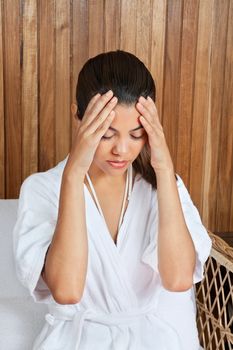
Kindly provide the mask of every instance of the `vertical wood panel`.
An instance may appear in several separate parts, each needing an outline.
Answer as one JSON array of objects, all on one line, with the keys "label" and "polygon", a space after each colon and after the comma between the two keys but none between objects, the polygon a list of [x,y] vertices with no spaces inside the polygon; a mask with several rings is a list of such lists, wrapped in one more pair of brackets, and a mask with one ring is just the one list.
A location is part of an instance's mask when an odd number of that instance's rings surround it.
[{"label": "vertical wood panel", "polygon": [[[227,71],[229,75],[228,77],[229,95],[229,99],[226,100],[230,103],[224,108],[228,111],[227,112],[230,120],[229,124],[231,127],[232,123],[233,113],[233,95],[232,97],[233,91],[233,4],[231,0],[230,4],[229,15],[229,23],[228,21],[229,29],[228,40],[227,61]],[[230,204],[228,201],[227,204],[227,208],[230,208],[229,216],[228,220],[229,224],[227,231],[233,231],[233,180],[231,180],[231,189],[229,185],[229,190],[231,190],[231,199]],[[232,156],[231,160],[231,164],[232,168],[233,168],[232,136],[232,132],[229,141],[229,145],[231,148]],[[228,134],[223,137],[228,137],[229,130],[232,130],[233,128],[229,128],[227,133]],[[233,179],[233,169],[230,175],[230,178]],[[227,184],[228,183],[224,184],[226,186]]]},{"label": "vertical wood panel", "polygon": [[89,57],[92,57],[104,51],[104,40],[105,36],[104,19],[104,0],[94,1],[96,0],[90,0],[88,1],[89,7],[88,15],[89,37]]},{"label": "vertical wood panel", "polygon": [[151,49],[151,25],[152,21],[151,14],[151,4],[150,0],[138,0],[137,3],[137,7],[136,28],[137,28],[136,35],[136,49],[135,53],[138,58],[143,61],[143,62],[148,69],[150,65]]},{"label": "vertical wood panel", "polygon": [[[76,92],[75,90],[78,77],[78,74],[86,60],[88,59],[89,36],[88,29],[88,4],[86,0],[81,0],[79,1],[74,1],[71,7],[71,15],[72,27],[71,40],[72,44],[71,51],[72,58],[71,63],[71,88],[72,102],[76,103],[76,97],[75,99]],[[74,120],[70,111],[70,116],[72,119],[71,127],[72,125],[71,136],[71,144],[73,143],[74,135]]]},{"label": "vertical wood panel", "polygon": [[41,169],[47,169],[52,167],[55,162],[55,122],[54,124],[55,116],[55,88],[56,84],[55,77],[55,32],[54,28],[55,16],[55,5],[54,0],[49,1],[45,0],[39,1],[40,7],[40,72],[39,79],[40,93],[39,108],[40,112],[39,127],[39,165]]},{"label": "vertical wood panel", "polygon": [[22,165],[23,171],[22,178],[24,179],[33,173],[37,171],[38,167],[38,92],[38,68],[37,25],[37,3],[33,0],[26,0],[22,3],[23,29],[23,51],[22,74],[22,140],[23,144],[22,149],[23,150],[22,154],[23,160]]},{"label": "vertical wood panel", "polygon": [[178,125],[177,132],[177,159],[176,168],[178,173],[183,174],[183,180],[188,186],[189,182],[190,156],[191,137],[193,98],[193,91],[194,85],[193,85],[195,69],[197,36],[197,23],[198,17],[199,1],[187,0],[184,3],[182,35],[181,58],[180,88]]},{"label": "vertical wood panel", "polygon": [[[230,9],[229,7],[228,26],[227,45],[226,52],[225,69],[223,91],[223,100],[221,120],[221,130],[219,146],[219,163],[218,182],[216,206],[217,206],[216,215],[216,222],[214,227],[216,231],[231,231],[233,227],[233,179],[233,116],[233,41],[233,1],[229,1]],[[219,89],[221,92],[221,87]]]},{"label": "vertical wood panel", "polygon": [[56,11],[55,15],[56,23],[56,41],[55,66],[56,70],[55,75],[55,80],[56,82],[55,89],[55,148],[56,152],[55,157],[57,163],[66,156],[69,151],[70,145],[70,125],[71,121],[69,117],[70,115],[70,105],[71,101],[70,96],[70,21],[70,0],[56,0]]},{"label": "vertical wood panel", "polygon": [[5,161],[6,181],[6,198],[14,198],[18,196],[22,178],[22,139],[21,135],[22,131],[21,98],[21,76],[20,57],[22,60],[22,43],[20,33],[20,21],[22,17],[21,11],[18,1],[16,7],[15,0],[11,0],[7,1],[4,1],[4,52],[4,81],[6,93],[4,97],[5,101],[4,107],[5,119],[5,147],[6,157]]},{"label": "vertical wood panel", "polygon": [[233,231],[233,133],[233,83],[232,79],[233,53],[233,2],[229,0],[112,0],[79,0],[36,1],[30,0],[0,0],[0,185],[0,198],[17,198],[22,181],[32,173],[49,169],[66,156],[73,141],[75,121],[72,117],[70,108],[71,102],[76,102],[75,91],[78,75],[84,63],[91,57],[103,52],[121,49],[137,55],[149,69],[155,81],[157,90],[157,99],[156,103],[176,172],[181,175],[201,216],[206,227],[213,231]]},{"label": "vertical wood panel", "polygon": [[[209,204],[209,209],[205,214],[208,218],[209,227],[215,227],[217,196],[217,187],[218,165],[219,160],[218,157],[218,149],[221,143],[220,136],[220,129],[223,95],[224,74],[226,49],[227,27],[227,16],[229,9],[229,1],[227,0],[220,2],[216,0],[214,1],[213,22],[212,44],[211,51],[211,96],[209,110],[211,111],[209,119],[208,128],[209,145],[208,150],[206,147],[205,160],[205,165],[203,173],[204,177],[204,186],[206,190],[209,186],[208,198],[203,197]],[[211,158],[210,169],[208,162]],[[218,16],[220,12],[222,16]],[[204,210],[204,203],[203,208]]]},{"label": "vertical wood panel", "polygon": [[109,51],[113,51],[120,47],[120,21],[121,15],[120,10],[121,2],[120,0],[112,1],[107,1],[105,0],[104,16],[105,38],[105,43],[104,50],[105,52]]},{"label": "vertical wood panel", "polygon": [[152,28],[151,57],[150,70],[155,81],[156,87],[156,105],[160,121],[162,120],[163,91],[164,73],[165,38],[166,32],[166,20],[167,0],[160,0],[156,1],[152,1],[152,25],[151,23]]},{"label": "vertical wood panel", "polygon": [[[202,195],[206,195],[208,189],[203,188],[203,171],[204,161],[203,154],[205,146],[206,146],[204,141],[206,136],[207,123],[210,117],[209,105],[210,93],[209,87],[211,82],[210,79],[210,64],[211,50],[212,32],[213,0],[207,0],[205,1],[200,1],[199,12],[198,30],[197,47],[196,64],[194,80],[194,98],[192,132],[192,139],[190,153],[191,162],[190,165],[190,183],[189,188],[192,193],[192,198],[201,212],[202,210]],[[206,225],[208,225],[208,215],[203,217]],[[204,206],[204,210],[207,208],[208,204],[205,200]]]},{"label": "vertical wood panel", "polygon": [[121,0],[121,23],[120,44],[120,49],[133,53],[135,53],[136,45],[136,30],[137,6],[137,2],[135,1]]},{"label": "vertical wood panel", "polygon": [[4,67],[3,62],[4,64],[3,55],[3,27],[2,29],[3,24],[2,3],[2,1],[0,1],[0,198],[5,198],[5,147],[4,118]]},{"label": "vertical wood panel", "polygon": [[175,166],[176,165],[177,145],[177,129],[179,114],[179,95],[180,73],[181,41],[181,33],[182,29],[181,25],[182,21],[182,10],[183,2],[179,0],[171,1],[173,0],[168,0],[167,19],[165,58],[164,90],[162,121],[167,142]]}]

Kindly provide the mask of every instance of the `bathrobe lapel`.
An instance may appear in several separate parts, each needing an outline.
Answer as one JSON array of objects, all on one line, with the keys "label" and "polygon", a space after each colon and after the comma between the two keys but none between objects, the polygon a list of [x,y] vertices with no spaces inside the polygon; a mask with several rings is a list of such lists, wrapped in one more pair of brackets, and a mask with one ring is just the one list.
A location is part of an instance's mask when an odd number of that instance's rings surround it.
[{"label": "bathrobe lapel", "polygon": [[[114,242],[110,234],[105,220],[100,213],[89,191],[84,183],[86,207],[86,217],[90,248],[93,247],[96,254],[102,262],[105,276],[103,276],[108,282],[108,293],[114,295],[116,292],[117,298],[122,297],[122,303],[119,304],[121,308],[125,303],[125,309],[129,309],[129,302],[134,308],[137,303],[137,299],[132,285],[130,281],[130,277],[127,270],[124,259],[121,255],[121,250],[123,247],[125,238],[127,234],[127,228],[129,224],[133,209],[133,201],[136,197],[139,183],[135,181],[131,195],[123,220],[122,224],[118,233],[117,246]],[[89,254],[90,258],[95,262],[93,255]]]}]

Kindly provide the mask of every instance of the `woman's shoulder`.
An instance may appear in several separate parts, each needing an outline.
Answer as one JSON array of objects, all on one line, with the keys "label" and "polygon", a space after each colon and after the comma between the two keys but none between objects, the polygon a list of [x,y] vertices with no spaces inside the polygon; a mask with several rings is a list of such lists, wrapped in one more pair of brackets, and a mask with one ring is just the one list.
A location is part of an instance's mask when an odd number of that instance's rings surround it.
[{"label": "woman's shoulder", "polygon": [[63,170],[68,157],[68,156],[63,160],[61,161],[53,167],[45,171],[37,172],[33,173],[24,179],[24,180],[21,186],[21,190],[33,192],[39,192],[43,193],[45,190],[47,193],[52,190],[61,188],[60,187]]}]

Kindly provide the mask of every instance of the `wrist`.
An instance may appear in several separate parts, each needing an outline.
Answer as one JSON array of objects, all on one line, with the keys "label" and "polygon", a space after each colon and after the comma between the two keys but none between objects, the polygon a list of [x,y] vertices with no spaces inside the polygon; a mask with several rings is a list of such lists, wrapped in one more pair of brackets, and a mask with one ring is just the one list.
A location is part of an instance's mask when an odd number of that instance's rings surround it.
[{"label": "wrist", "polygon": [[156,176],[157,177],[158,177],[171,174],[174,175],[175,175],[175,171],[173,167],[171,168],[165,168],[161,169],[163,168],[158,169],[154,168],[154,169]]},{"label": "wrist", "polygon": [[79,181],[84,182],[85,176],[86,173],[82,170],[84,169],[79,169],[75,168],[75,169],[67,167],[65,167],[62,176],[62,178],[67,181]]}]

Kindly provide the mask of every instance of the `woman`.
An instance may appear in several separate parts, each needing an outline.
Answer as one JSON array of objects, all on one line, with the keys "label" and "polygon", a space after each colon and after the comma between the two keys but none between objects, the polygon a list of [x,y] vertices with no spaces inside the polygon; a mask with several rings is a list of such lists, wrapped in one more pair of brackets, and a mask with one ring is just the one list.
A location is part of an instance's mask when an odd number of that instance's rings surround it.
[{"label": "woman", "polygon": [[193,285],[203,279],[203,266],[210,253],[211,241],[198,213],[180,176],[176,174],[155,105],[155,84],[149,71],[137,57],[125,51],[118,50],[100,54],[86,62],[79,74],[76,92],[76,104],[72,104],[71,108],[76,121],[76,133],[71,150],[67,157],[51,170],[30,175],[21,186],[17,221],[14,230],[14,249],[17,273],[20,281],[30,292],[35,301],[48,304],[49,313],[45,317],[47,321],[33,344],[33,350],[83,349],[120,350],[150,350],[198,350],[199,344],[195,320],[196,312]]}]

